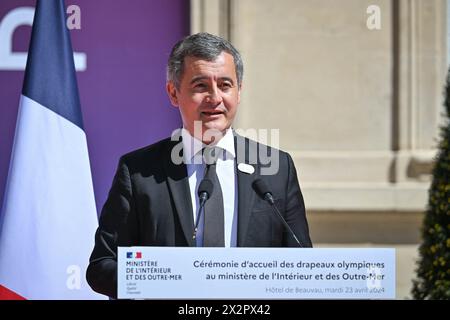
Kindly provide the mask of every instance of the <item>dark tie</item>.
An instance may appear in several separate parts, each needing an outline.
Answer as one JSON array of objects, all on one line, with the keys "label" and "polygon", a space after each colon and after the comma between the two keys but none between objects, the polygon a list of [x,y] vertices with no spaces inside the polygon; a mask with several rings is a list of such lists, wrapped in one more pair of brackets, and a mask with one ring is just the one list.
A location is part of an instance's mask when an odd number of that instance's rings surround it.
[{"label": "dark tie", "polygon": [[224,247],[224,208],[222,191],[216,171],[216,167],[217,159],[222,150],[217,148],[213,149],[209,148],[205,148],[204,153],[204,158],[206,163],[205,174],[205,178],[209,178],[212,182],[214,186],[212,194],[205,204],[204,213],[203,247]]}]

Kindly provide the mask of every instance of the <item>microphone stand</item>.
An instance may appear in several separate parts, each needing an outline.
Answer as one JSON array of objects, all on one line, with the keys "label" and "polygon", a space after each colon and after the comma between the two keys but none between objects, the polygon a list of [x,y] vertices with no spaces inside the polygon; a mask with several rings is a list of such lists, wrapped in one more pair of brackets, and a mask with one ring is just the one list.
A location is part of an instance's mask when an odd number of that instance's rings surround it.
[{"label": "microphone stand", "polygon": [[193,235],[193,240],[197,240],[196,239],[198,228],[199,223],[201,216],[202,209],[204,209],[204,206],[208,198],[208,194],[206,193],[202,193],[199,198],[199,208],[197,214],[196,222]]},{"label": "microphone stand", "polygon": [[294,239],[299,246],[299,247],[303,247],[302,245],[295,234],[286,221],[276,206],[272,195],[272,194],[268,192],[264,195],[264,199],[269,202],[274,212],[276,212],[276,213],[286,229],[287,229]]},{"label": "microphone stand", "polygon": [[205,178],[200,182],[198,194],[199,200],[199,207],[196,218],[196,222],[193,234],[193,240],[196,240],[198,229],[199,221],[200,223],[202,208],[204,212],[204,207],[206,202],[209,198],[213,191],[213,185],[210,179],[206,178]]}]

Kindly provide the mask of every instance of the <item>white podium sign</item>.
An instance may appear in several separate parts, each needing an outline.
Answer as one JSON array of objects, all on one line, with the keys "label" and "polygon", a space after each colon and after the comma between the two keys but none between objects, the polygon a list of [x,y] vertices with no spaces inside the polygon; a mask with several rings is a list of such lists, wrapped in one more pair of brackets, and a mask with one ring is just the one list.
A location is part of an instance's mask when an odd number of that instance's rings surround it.
[{"label": "white podium sign", "polygon": [[362,249],[288,248],[219,248],[153,247],[118,247],[118,297],[129,299],[395,299],[395,249],[366,248]]}]

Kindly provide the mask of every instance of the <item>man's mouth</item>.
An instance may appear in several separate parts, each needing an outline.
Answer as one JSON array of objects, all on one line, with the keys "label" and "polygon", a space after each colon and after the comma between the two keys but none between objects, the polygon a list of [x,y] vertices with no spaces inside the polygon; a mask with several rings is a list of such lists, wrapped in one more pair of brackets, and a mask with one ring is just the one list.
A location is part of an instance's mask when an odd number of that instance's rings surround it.
[{"label": "man's mouth", "polygon": [[213,116],[220,115],[224,113],[223,111],[205,111],[201,112],[202,115],[209,116]]}]

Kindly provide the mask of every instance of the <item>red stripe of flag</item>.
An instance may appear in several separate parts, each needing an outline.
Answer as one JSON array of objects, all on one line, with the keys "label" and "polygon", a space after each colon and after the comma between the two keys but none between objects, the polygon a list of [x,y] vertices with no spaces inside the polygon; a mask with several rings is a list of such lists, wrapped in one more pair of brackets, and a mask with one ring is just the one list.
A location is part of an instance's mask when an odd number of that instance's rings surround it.
[{"label": "red stripe of flag", "polygon": [[26,300],[25,298],[19,295],[5,287],[1,285],[0,286],[0,300]]}]

